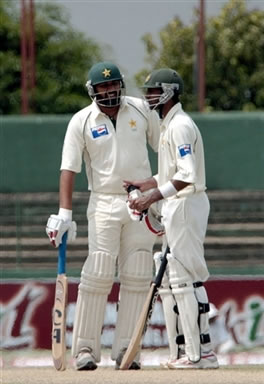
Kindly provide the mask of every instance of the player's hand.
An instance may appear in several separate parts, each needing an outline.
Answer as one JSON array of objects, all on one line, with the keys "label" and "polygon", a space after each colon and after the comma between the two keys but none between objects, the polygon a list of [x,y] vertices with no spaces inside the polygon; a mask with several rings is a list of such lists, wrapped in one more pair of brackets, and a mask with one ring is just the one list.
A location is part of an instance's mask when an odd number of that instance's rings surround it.
[{"label": "player's hand", "polygon": [[141,212],[147,210],[152,203],[149,197],[151,196],[147,195],[146,196],[142,196],[138,198],[134,199],[130,199],[128,200],[129,206],[130,209],[135,210]]},{"label": "player's hand", "polygon": [[57,248],[61,243],[62,242],[62,238],[65,232],[68,231],[68,234],[67,239],[68,243],[72,242],[75,240],[77,233],[77,225],[75,221],[67,220],[61,216],[59,215],[54,215],[54,214],[49,217],[46,227],[46,232],[49,238],[52,245]]},{"label": "player's hand", "polygon": [[156,181],[153,177],[143,180],[133,180],[135,181],[127,180],[123,180],[123,186],[126,191],[129,186],[132,185],[136,187],[142,192],[148,191],[150,189],[154,188],[156,185]]},{"label": "player's hand", "polygon": [[130,208],[130,201],[140,197],[142,196],[142,194],[139,188],[134,186],[135,185],[130,184],[127,188],[128,195],[127,206],[128,212],[130,216],[130,218],[134,221],[141,221],[142,217],[142,213],[136,210]]},{"label": "player's hand", "polygon": [[151,205],[152,204],[158,201],[163,199],[163,198],[159,190],[157,188],[149,194],[145,195],[142,196],[133,200],[129,199],[129,205],[130,209],[134,209],[140,212],[143,212],[148,209]]}]

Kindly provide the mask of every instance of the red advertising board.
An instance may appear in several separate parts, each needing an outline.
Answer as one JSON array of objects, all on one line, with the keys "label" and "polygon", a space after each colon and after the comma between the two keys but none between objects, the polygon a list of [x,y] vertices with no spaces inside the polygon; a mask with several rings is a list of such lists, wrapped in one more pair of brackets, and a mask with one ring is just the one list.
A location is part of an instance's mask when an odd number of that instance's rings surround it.
[{"label": "red advertising board", "polygon": [[[214,328],[213,335],[217,335],[218,339],[214,342],[224,349],[240,345],[248,348],[259,346],[264,346],[264,279],[251,276],[227,277],[211,278],[206,284],[209,300],[217,309],[217,321],[210,325]],[[16,281],[10,280],[2,280],[0,296],[1,334],[0,346],[4,349],[32,348],[51,349],[52,310],[54,298],[55,282],[50,280],[43,280],[39,281],[25,280]],[[161,301],[157,300],[151,320],[143,341],[143,347],[163,347],[168,346]],[[110,348],[112,344],[117,312],[117,302],[119,287],[118,283],[115,283],[108,300],[104,325],[102,332],[102,345]],[[72,331],[78,286],[78,280],[69,279],[69,289],[67,313],[67,347],[71,346]]]}]

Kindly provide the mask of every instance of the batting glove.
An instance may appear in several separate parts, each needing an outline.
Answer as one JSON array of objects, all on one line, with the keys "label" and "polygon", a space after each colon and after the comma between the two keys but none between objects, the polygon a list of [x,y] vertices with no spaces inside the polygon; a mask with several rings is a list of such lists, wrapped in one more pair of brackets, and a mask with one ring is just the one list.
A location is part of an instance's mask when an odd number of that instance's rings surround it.
[{"label": "batting glove", "polygon": [[[142,217],[142,213],[134,209],[131,209],[129,205],[130,205],[129,199],[127,202],[127,207],[130,218],[134,221],[141,221]],[[132,185],[131,185],[127,187],[128,194],[128,198],[132,200],[142,196],[142,194],[140,190]]]},{"label": "batting glove", "polygon": [[76,222],[71,220],[72,216],[72,211],[60,208],[58,216],[54,214],[50,216],[47,222],[46,228],[46,232],[49,238],[52,245],[57,248],[61,244],[64,233],[68,231],[67,241],[69,243],[74,241],[76,237],[77,233],[77,226]]}]

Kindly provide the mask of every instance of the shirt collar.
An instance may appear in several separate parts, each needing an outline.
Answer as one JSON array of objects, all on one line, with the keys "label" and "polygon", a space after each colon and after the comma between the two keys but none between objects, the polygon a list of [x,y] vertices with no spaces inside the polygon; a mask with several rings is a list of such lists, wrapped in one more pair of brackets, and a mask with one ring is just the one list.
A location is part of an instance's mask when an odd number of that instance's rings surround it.
[{"label": "shirt collar", "polygon": [[173,106],[168,113],[164,119],[162,123],[166,126],[171,120],[176,113],[181,111],[182,110],[182,106],[180,102],[179,102]]},{"label": "shirt collar", "polygon": [[[97,118],[100,114],[105,115],[100,109],[95,101],[93,101],[91,105],[92,110],[95,115],[95,118]],[[121,96],[121,102],[119,110],[122,110],[128,106],[128,104],[126,98],[123,96]]]}]

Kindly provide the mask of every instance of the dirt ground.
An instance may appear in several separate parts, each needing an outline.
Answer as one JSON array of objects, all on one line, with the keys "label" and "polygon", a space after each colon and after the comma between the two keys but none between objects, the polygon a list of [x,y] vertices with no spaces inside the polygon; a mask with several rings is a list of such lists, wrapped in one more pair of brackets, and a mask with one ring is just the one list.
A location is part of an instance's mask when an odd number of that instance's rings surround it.
[{"label": "dirt ground", "polygon": [[104,368],[100,366],[97,370],[90,372],[77,372],[72,368],[67,369],[66,371],[60,372],[55,371],[53,367],[41,368],[9,368],[1,370],[1,384],[164,384],[258,384],[263,384],[264,380],[264,367],[261,365],[251,365],[249,366],[226,366],[216,370],[176,370],[166,370],[158,368],[145,368],[140,371],[115,371],[113,367]]},{"label": "dirt ground", "polygon": [[263,349],[257,349],[249,354],[243,354],[233,355],[232,359],[226,360],[222,358],[225,356],[218,356],[220,368],[211,370],[166,370],[160,366],[161,362],[167,361],[169,350],[160,348],[156,350],[143,350],[141,355],[142,367],[141,371],[115,371],[114,364],[110,357],[110,349],[104,349],[102,352],[102,359],[97,370],[88,372],[78,372],[73,369],[73,361],[69,349],[66,356],[67,368],[64,372],[56,371],[53,365],[51,351],[47,350],[30,350],[26,349],[9,351],[0,351],[0,384],[264,384],[264,370],[263,357]]}]

